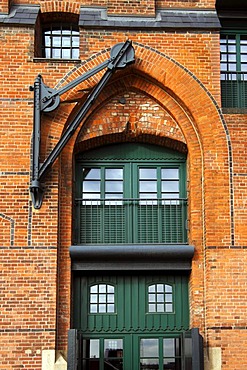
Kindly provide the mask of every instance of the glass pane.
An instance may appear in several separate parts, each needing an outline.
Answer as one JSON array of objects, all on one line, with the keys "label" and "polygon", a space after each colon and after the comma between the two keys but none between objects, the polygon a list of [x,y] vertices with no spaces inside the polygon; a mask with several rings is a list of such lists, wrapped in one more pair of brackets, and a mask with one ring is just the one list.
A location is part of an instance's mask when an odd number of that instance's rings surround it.
[{"label": "glass pane", "polygon": [[159,304],[161,303],[157,304],[157,312],[165,312],[164,305],[165,304]]},{"label": "glass pane", "polygon": [[166,370],[171,370],[180,369],[179,363],[177,367],[177,362],[174,358],[170,358],[168,359],[164,359],[163,362],[163,369]]},{"label": "glass pane", "polygon": [[150,287],[149,285],[148,291],[151,292],[155,292],[155,285],[151,285]]},{"label": "glass pane", "polygon": [[99,304],[99,313],[106,313],[106,304]]},{"label": "glass pane", "polygon": [[49,36],[45,36],[45,46],[50,46],[51,44],[51,37]]},{"label": "glass pane", "polygon": [[234,63],[229,63],[228,68],[229,71],[236,71],[236,64]]},{"label": "glass pane", "polygon": [[145,181],[141,180],[139,184],[139,188],[140,192],[156,192],[157,190],[157,182],[155,181]]},{"label": "glass pane", "polygon": [[165,285],[165,292],[168,292],[166,293],[171,292],[172,292],[172,286],[168,285]]},{"label": "glass pane", "polygon": [[61,47],[61,37],[53,37],[52,40],[52,45],[55,47]]},{"label": "glass pane", "polygon": [[155,294],[149,294],[148,299],[150,303],[152,302],[156,302]]},{"label": "glass pane", "polygon": [[83,186],[83,192],[100,192],[100,181],[84,181]]},{"label": "glass pane", "polygon": [[90,342],[90,358],[99,358],[99,339],[91,339]]},{"label": "glass pane", "polygon": [[157,302],[162,303],[160,302],[164,302],[164,294],[157,294]]},{"label": "glass pane", "polygon": [[114,303],[114,295],[112,294],[108,294],[107,297],[107,302],[110,303]]},{"label": "glass pane", "polygon": [[157,292],[164,292],[164,284],[157,284]]},{"label": "glass pane", "polygon": [[70,49],[62,49],[62,58],[66,59],[70,59]]},{"label": "glass pane", "polygon": [[236,51],[236,46],[234,45],[228,45],[228,52],[232,52],[235,53]]},{"label": "glass pane", "polygon": [[175,339],[173,338],[164,338],[163,341],[163,356],[166,357],[174,357],[175,355]]},{"label": "glass pane", "polygon": [[[157,193],[140,193],[139,196],[140,199],[153,199],[157,198]],[[146,204],[152,204],[152,201],[150,201]],[[157,201],[155,201],[154,204],[157,204]],[[145,204],[145,202],[142,202],[142,204]]]},{"label": "glass pane", "polygon": [[60,49],[52,49],[52,58],[61,58],[60,51]]},{"label": "glass pane", "polygon": [[62,37],[62,47],[70,47],[71,45],[71,38],[69,37]]},{"label": "glass pane", "polygon": [[106,293],[106,285],[104,284],[99,284],[99,292],[102,293]]},{"label": "glass pane", "polygon": [[151,357],[149,358],[157,357],[159,356],[159,352],[158,343],[159,345],[158,339],[152,339],[148,338],[146,339],[141,339],[140,342],[140,357],[144,357],[146,358]]},{"label": "glass pane", "polygon": [[161,175],[162,179],[178,179],[179,177],[179,169],[173,168],[165,168],[167,169],[162,169],[161,171]]},{"label": "glass pane", "polygon": [[106,303],[106,295],[104,294],[99,294],[99,303]]},{"label": "glass pane", "polygon": [[[123,350],[123,340],[121,339],[104,339],[104,352],[108,351],[108,356],[106,356],[104,357],[109,357],[109,351],[112,350]],[[113,357],[112,355],[111,357]]]},{"label": "glass pane", "polygon": [[98,291],[98,285],[95,285],[91,287],[90,290],[91,293],[97,293]]},{"label": "glass pane", "polygon": [[107,285],[107,292],[110,293],[114,293],[114,286],[110,285]]},{"label": "glass pane", "polygon": [[165,299],[166,303],[172,303],[173,299],[172,301],[172,294],[165,294]]},{"label": "glass pane", "polygon": [[140,369],[145,370],[158,370],[159,368],[159,360],[157,359],[141,359],[140,362]]},{"label": "glass pane", "polygon": [[106,169],[105,172],[105,178],[110,180],[114,180],[123,179],[123,169],[119,168],[121,169],[113,168],[115,169]]},{"label": "glass pane", "polygon": [[97,303],[98,297],[98,295],[96,294],[91,294],[90,299],[90,303]]},{"label": "glass pane", "polygon": [[140,169],[139,170],[139,178],[142,179],[156,179],[157,177],[157,172],[156,168],[152,168],[144,169],[146,168],[142,168]]},{"label": "glass pane", "polygon": [[100,169],[92,168],[86,168],[84,169],[83,170],[83,179],[96,179],[100,180],[101,176],[100,178]]},{"label": "glass pane", "polygon": [[156,312],[156,304],[149,304],[148,307],[148,312],[151,313]]},{"label": "glass pane", "polygon": [[100,193],[83,193],[83,199],[100,199]]},{"label": "glass pane", "polygon": [[110,313],[114,313],[115,312],[115,308],[114,304],[107,304],[107,312]]},{"label": "glass pane", "polygon": [[229,54],[228,57],[228,61],[231,62],[236,62],[236,54]]},{"label": "glass pane", "polygon": [[105,185],[105,189],[107,193],[112,192],[110,193],[119,192],[123,192],[123,182],[121,181],[106,181]]},{"label": "glass pane", "polygon": [[73,49],[72,52],[72,59],[79,59],[79,49]]},{"label": "glass pane", "polygon": [[243,45],[243,43],[240,47],[241,51],[241,53],[247,53],[247,45]]},{"label": "glass pane", "polygon": [[162,181],[162,192],[179,192],[179,182],[177,181]]},{"label": "glass pane", "polygon": [[95,304],[90,304],[90,313],[97,313],[97,305]]},{"label": "glass pane", "polygon": [[72,46],[75,47],[79,47],[79,37],[73,36],[72,39]]},{"label": "glass pane", "polygon": [[173,312],[173,308],[172,304],[168,303],[169,304],[165,304],[165,312],[169,312],[167,313]]}]

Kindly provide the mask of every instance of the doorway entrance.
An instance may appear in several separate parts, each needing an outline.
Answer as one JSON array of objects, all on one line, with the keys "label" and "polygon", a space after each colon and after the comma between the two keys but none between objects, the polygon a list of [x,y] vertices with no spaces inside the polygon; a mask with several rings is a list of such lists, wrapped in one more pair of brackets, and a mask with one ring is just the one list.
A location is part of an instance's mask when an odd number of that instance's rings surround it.
[{"label": "doorway entrance", "polygon": [[185,334],[189,327],[188,290],[188,275],[163,275],[131,274],[110,275],[104,274],[98,276],[76,276],[74,282],[74,327],[78,329],[80,341],[79,348],[80,355],[79,370],[180,370],[185,369],[184,365],[185,357],[188,365],[191,360],[191,350],[186,355],[184,346]]}]

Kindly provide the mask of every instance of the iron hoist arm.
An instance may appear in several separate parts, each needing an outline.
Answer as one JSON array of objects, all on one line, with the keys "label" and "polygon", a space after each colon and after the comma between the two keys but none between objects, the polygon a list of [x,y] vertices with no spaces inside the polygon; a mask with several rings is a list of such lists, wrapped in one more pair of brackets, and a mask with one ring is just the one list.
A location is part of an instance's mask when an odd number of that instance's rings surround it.
[{"label": "iron hoist arm", "polygon": [[[34,93],[33,135],[32,158],[32,179],[30,189],[33,204],[34,208],[39,209],[42,204],[44,190],[41,183],[57,158],[78,127],[96,99],[107,83],[113,74],[117,69],[124,68],[130,64],[134,63],[135,59],[134,50],[131,41],[128,40],[124,43],[115,44],[111,50],[111,58],[92,69],[60,89],[52,89],[45,85],[41,75],[37,76],[32,89]],[[43,163],[40,163],[41,117],[41,112],[49,112],[57,108],[60,103],[60,96],[66,92],[107,67],[107,69],[98,83],[82,105],[64,133],[53,149]]]}]

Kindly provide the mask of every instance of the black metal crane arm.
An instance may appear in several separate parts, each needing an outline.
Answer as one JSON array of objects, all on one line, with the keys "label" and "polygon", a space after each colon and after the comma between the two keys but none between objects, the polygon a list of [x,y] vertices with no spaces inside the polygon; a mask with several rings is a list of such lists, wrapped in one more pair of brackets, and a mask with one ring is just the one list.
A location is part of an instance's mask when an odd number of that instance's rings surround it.
[{"label": "black metal crane arm", "polygon": [[[61,152],[76,130],[94,102],[115,71],[120,68],[124,68],[135,61],[134,52],[131,41],[128,40],[124,43],[116,44],[111,51],[111,59],[101,64],[82,76],[80,76],[64,87],[58,90],[51,89],[44,85],[41,75],[36,78],[33,89],[34,91],[34,117],[33,140],[32,171],[32,180],[30,188],[34,208],[38,209],[41,207],[43,199],[43,189],[41,182]],[[59,96],[83,81],[97,73],[106,67],[108,68],[98,83],[89,95],[66,130],[45,161],[41,166],[39,161],[40,151],[40,125],[41,113],[42,111],[47,112],[55,109],[59,104],[60,100]]]}]

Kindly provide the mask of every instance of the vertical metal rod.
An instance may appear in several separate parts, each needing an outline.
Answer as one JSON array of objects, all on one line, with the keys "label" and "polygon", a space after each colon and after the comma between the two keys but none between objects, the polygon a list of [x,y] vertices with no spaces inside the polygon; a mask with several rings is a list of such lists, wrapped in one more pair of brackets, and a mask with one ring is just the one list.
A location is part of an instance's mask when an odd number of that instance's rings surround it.
[{"label": "vertical metal rod", "polygon": [[40,120],[41,115],[40,106],[40,95],[41,79],[42,79],[41,75],[38,75],[34,83],[34,102],[33,123],[33,144],[32,142],[33,148],[32,169],[32,180],[38,180],[39,176],[39,167],[40,147],[40,126],[41,118]]}]

